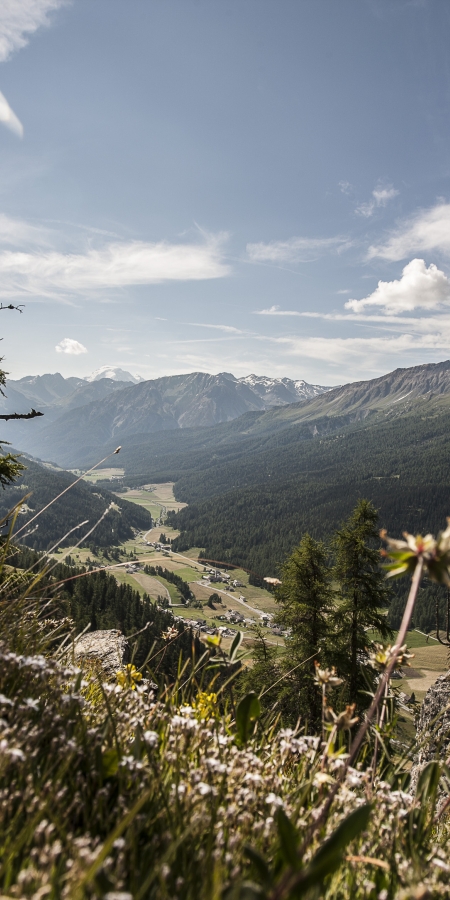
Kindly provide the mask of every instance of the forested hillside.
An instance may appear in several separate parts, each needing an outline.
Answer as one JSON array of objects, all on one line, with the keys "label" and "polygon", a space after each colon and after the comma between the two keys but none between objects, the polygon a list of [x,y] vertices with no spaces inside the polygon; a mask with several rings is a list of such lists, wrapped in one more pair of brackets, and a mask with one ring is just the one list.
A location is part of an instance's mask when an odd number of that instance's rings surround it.
[{"label": "forested hillside", "polygon": [[4,517],[26,495],[30,495],[21,509],[15,530],[21,529],[20,541],[38,550],[47,550],[75,526],[86,520],[87,524],[66,539],[61,541],[61,546],[71,545],[94,526],[112,502],[112,507],[103,520],[99,522],[91,539],[99,547],[111,547],[134,536],[134,529],[150,529],[152,522],[150,514],[143,508],[118,498],[105,490],[89,486],[82,481],[59,499],[34,522],[30,526],[30,534],[23,526],[76,479],[69,473],[49,469],[31,460],[21,458],[27,467],[16,483],[0,492],[0,516]]},{"label": "forested hillside", "polygon": [[235,459],[221,460],[220,447],[214,459],[198,453],[196,471],[180,472],[176,485],[177,498],[190,504],[176,516],[171,513],[171,522],[183,531],[176,544],[177,549],[193,546],[204,547],[206,557],[243,565],[261,575],[273,574],[304,532],[308,531],[316,537],[325,538],[338,527],[361,496],[371,499],[380,512],[380,523],[393,533],[402,531],[406,526],[412,531],[438,531],[450,510],[450,474],[448,462],[448,434],[450,426],[450,413],[437,402],[418,401],[406,414],[393,420],[377,419],[371,424],[347,427],[328,437],[304,439],[301,425],[267,439],[265,447],[260,442],[252,453],[251,444],[235,449]]}]

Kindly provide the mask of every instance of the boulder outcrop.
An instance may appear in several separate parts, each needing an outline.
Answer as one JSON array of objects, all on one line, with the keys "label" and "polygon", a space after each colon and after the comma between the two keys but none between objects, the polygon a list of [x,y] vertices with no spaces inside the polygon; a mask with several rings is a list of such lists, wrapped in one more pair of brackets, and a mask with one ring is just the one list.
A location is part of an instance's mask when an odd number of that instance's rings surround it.
[{"label": "boulder outcrop", "polygon": [[450,754],[450,672],[440,676],[427,692],[422,705],[417,726],[417,741],[419,748],[411,770],[411,790],[415,789],[419,775],[427,763],[435,759],[444,762]]},{"label": "boulder outcrop", "polygon": [[84,660],[100,662],[107,678],[114,678],[117,671],[130,660],[130,650],[128,642],[122,633],[117,630],[100,630],[92,632],[85,633],[76,640],[73,647],[74,663],[80,663]]}]

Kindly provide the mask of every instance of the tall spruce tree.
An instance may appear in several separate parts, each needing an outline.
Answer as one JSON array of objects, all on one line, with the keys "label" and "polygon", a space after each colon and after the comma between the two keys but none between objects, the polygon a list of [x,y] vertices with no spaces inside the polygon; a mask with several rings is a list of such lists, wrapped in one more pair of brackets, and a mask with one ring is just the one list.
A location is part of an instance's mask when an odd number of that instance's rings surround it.
[{"label": "tall spruce tree", "polygon": [[337,605],[334,618],[336,626],[336,659],[339,669],[339,674],[346,678],[346,691],[349,702],[356,702],[359,707],[364,706],[362,691],[367,689],[367,672],[365,677],[362,668],[368,647],[372,643],[366,630],[374,630],[383,638],[391,637],[392,633],[382,609],[388,605],[390,592],[386,585],[380,566],[380,555],[376,545],[379,541],[378,528],[378,514],[371,502],[365,499],[360,499],[351,515],[336,534],[333,541],[336,557],[334,576],[338,586]]},{"label": "tall spruce tree", "polygon": [[334,608],[330,569],[325,546],[307,534],[282,567],[282,583],[275,593],[280,608],[277,617],[278,622],[289,631],[283,665],[287,677],[280,683],[280,704],[285,722],[294,725],[300,715],[306,721],[310,730],[319,729],[321,720],[321,696],[314,682],[314,660],[318,659],[323,667],[333,662],[331,642],[330,625]]},{"label": "tall spruce tree", "polygon": [[252,666],[245,670],[241,678],[239,688],[241,693],[245,694],[249,691],[254,691],[260,698],[262,710],[267,711],[272,708],[278,699],[279,693],[278,682],[283,673],[277,659],[277,647],[269,643],[262,627],[258,624],[255,629],[255,635],[252,648]]}]

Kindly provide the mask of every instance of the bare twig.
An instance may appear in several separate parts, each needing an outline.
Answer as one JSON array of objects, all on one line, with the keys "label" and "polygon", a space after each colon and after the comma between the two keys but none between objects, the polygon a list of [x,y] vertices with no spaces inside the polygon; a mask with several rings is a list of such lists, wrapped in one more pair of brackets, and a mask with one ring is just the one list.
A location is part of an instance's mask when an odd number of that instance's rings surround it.
[{"label": "bare twig", "polygon": [[11,414],[0,415],[0,420],[8,421],[9,420],[28,419],[32,419],[38,417],[43,417],[44,413],[37,411],[33,408],[30,413],[24,414],[15,413]]},{"label": "bare twig", "polygon": [[54,503],[67,492],[73,488],[77,484],[88,474],[94,470],[113,455],[118,454],[121,448],[120,445],[113,453],[109,454],[77,479],[61,492],[35,515],[34,517],[27,521],[25,525],[14,534],[15,538],[37,518],[44,512]]}]

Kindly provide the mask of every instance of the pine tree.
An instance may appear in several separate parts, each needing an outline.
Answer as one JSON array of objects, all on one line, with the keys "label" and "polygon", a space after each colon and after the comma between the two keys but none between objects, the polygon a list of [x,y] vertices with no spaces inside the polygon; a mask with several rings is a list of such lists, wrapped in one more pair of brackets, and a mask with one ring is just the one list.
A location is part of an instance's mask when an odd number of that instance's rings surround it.
[{"label": "pine tree", "polygon": [[280,701],[286,723],[295,724],[299,716],[307,720],[309,729],[318,729],[321,721],[321,697],[314,682],[314,659],[320,660],[322,667],[333,662],[330,638],[330,628],[333,612],[333,594],[326,548],[323,544],[314,540],[310,535],[306,534],[298,546],[284,564],[282,571],[282,583],[276,592],[276,599],[280,606],[277,621],[290,632],[286,640],[286,653],[284,659],[285,679],[280,685]]},{"label": "pine tree", "polygon": [[240,682],[240,692],[244,694],[253,690],[260,698],[262,710],[270,710],[279,697],[279,689],[275,684],[280,678],[282,674],[281,668],[277,661],[277,647],[269,644],[261,626],[257,624],[255,630],[255,635],[252,650],[253,665],[245,670]]},{"label": "pine tree", "polygon": [[340,675],[347,676],[348,700],[361,707],[364,701],[360,692],[367,689],[367,680],[364,676],[361,665],[366,655],[367,648],[372,643],[366,630],[374,630],[382,638],[390,638],[392,633],[382,608],[388,606],[389,594],[380,565],[380,556],[375,544],[378,540],[378,514],[369,500],[360,499],[351,515],[336,534],[333,542],[336,553],[334,576],[338,585],[337,607],[335,617],[339,655],[337,659]]}]

